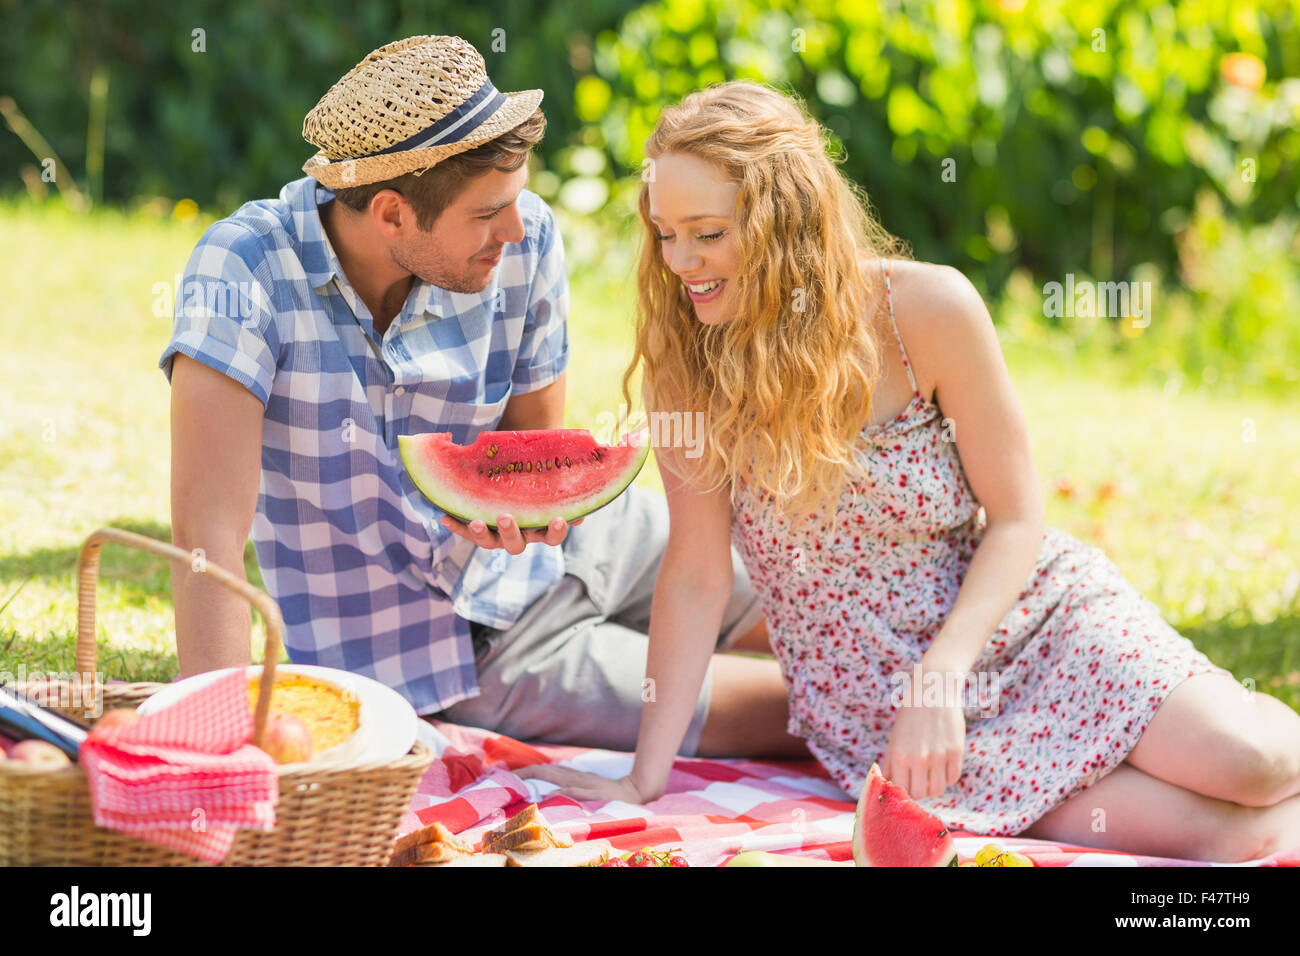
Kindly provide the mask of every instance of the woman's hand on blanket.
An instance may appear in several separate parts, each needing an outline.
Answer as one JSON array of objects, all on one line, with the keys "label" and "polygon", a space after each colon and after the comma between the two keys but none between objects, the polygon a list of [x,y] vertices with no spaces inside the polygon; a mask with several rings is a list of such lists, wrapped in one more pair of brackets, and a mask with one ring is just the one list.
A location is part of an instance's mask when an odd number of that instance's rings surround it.
[{"label": "woman's hand on blanket", "polygon": [[892,729],[886,754],[880,766],[881,773],[889,780],[905,789],[912,798],[918,799],[940,795],[960,778],[966,730],[962,706],[933,706],[907,705],[900,709]]},{"label": "woman's hand on blanket", "polygon": [[467,525],[445,514],[440,521],[443,527],[485,549],[503,549],[513,555],[521,554],[528,543],[540,542],[554,546],[560,545],[567,535],[568,528],[582,524],[584,517],[570,523],[560,518],[553,518],[546,530],[530,529],[521,531],[510,515],[501,515],[498,519],[498,527],[495,532],[487,527],[483,521],[476,519]]},{"label": "woman's hand on blanket", "polygon": [[546,796],[560,795],[582,802],[609,801],[616,800],[639,805],[646,801],[630,777],[613,779],[596,774],[559,766],[542,764],[528,766],[514,770],[517,776],[542,780],[558,785],[561,789],[554,791]]}]

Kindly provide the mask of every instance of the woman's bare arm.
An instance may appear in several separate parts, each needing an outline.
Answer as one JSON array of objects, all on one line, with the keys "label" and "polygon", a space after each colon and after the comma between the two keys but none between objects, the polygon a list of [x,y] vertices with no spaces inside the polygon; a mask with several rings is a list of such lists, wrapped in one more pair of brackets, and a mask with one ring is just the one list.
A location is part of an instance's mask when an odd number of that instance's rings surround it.
[{"label": "woman's bare arm", "polygon": [[730,551],[731,504],[726,488],[703,494],[661,468],[670,515],[670,532],[652,603],[644,702],[632,778],[644,801],[654,799],[663,794],[673,762],[690,721],[713,653],[732,585],[733,576]]},{"label": "woman's bare arm", "polygon": [[944,438],[954,442],[969,486],[985,511],[986,528],[947,620],[936,634],[922,661],[926,668],[944,672],[963,672],[971,667],[1026,584],[1035,564],[1046,525],[1041,485],[1035,467],[1028,429],[987,307],[969,279],[952,267],[928,266],[927,282],[900,283],[894,305],[912,316],[922,334],[911,337],[917,360],[933,374],[936,400],[946,416]]}]

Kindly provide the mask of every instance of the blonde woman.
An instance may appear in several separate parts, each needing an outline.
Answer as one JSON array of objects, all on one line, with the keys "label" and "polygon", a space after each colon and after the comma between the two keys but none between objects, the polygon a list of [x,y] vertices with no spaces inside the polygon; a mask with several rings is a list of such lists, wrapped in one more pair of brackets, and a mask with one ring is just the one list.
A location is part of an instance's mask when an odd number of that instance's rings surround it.
[{"label": "blonde woman", "polygon": [[987,309],[970,283],[953,268],[912,261],[828,156],[824,132],[797,102],[763,85],[735,81],[694,93],[664,113],[646,146],[652,172],[639,197],[645,243],[640,262],[636,353],[648,409],[706,413],[709,439],[702,458],[656,448],[670,506],[671,534],[653,600],[647,668],[656,696],[643,709],[634,769],[620,781],[557,767],[531,770],[578,800],[618,798],[641,804],[661,796],[707,665],[730,582],[729,541],[734,540],[758,592],[790,698],[790,726],[849,796],[856,797],[873,762],[951,827],[989,835],[1018,834],[1160,856],[1226,861],[1250,859],[1300,843],[1300,715],[1265,693],[1250,693],[1169,626],[1101,551],[1047,525],[1026,428]]}]

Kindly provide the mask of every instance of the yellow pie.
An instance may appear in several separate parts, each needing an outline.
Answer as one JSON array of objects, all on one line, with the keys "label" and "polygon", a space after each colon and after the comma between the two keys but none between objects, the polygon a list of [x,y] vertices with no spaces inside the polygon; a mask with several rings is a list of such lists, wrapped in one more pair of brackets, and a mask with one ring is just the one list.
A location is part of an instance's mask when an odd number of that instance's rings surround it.
[{"label": "yellow pie", "polygon": [[[358,730],[360,704],[356,697],[334,684],[298,675],[290,674],[276,677],[272,695],[271,710],[293,715],[303,721],[309,731],[313,744],[313,753],[318,755],[348,740]],[[259,693],[260,676],[250,680],[249,691],[250,708],[255,712]]]}]

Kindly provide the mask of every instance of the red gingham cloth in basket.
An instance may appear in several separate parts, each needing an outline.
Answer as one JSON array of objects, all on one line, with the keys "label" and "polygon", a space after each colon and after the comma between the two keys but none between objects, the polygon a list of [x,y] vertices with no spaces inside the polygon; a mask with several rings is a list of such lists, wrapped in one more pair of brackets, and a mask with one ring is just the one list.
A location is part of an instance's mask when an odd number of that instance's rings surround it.
[{"label": "red gingham cloth in basket", "polygon": [[88,738],[79,750],[79,761],[86,769],[95,823],[216,863],[228,854],[238,829],[273,830],[280,790],[276,765],[270,756],[250,743],[253,726],[244,671],[240,668],[165,709],[140,718],[131,726],[103,732],[102,737]]},{"label": "red gingham cloth in basket", "polygon": [[[518,777],[512,770],[534,763],[556,763],[609,776],[623,776],[632,769],[632,754],[548,744],[529,745],[502,735],[434,720],[422,724],[419,737],[440,756],[427,771],[400,829],[403,834],[438,821],[472,842],[530,803],[537,803],[549,825],[577,841],[604,838],[621,853],[648,845],[660,849],[681,848],[691,866],[719,866],[738,851],[754,849],[835,860],[850,860],[854,806],[815,761],[712,760],[680,758],[676,761],[664,796],[642,807],[618,802],[579,804],[568,798],[546,796],[557,788],[541,780]],[[955,831],[956,848],[961,857],[970,858],[989,841],[1029,856],[1037,866],[1214,866],[1223,864],[1141,856],[1017,837],[990,837]],[[1300,846],[1288,851],[1240,865],[1300,866]]]}]

